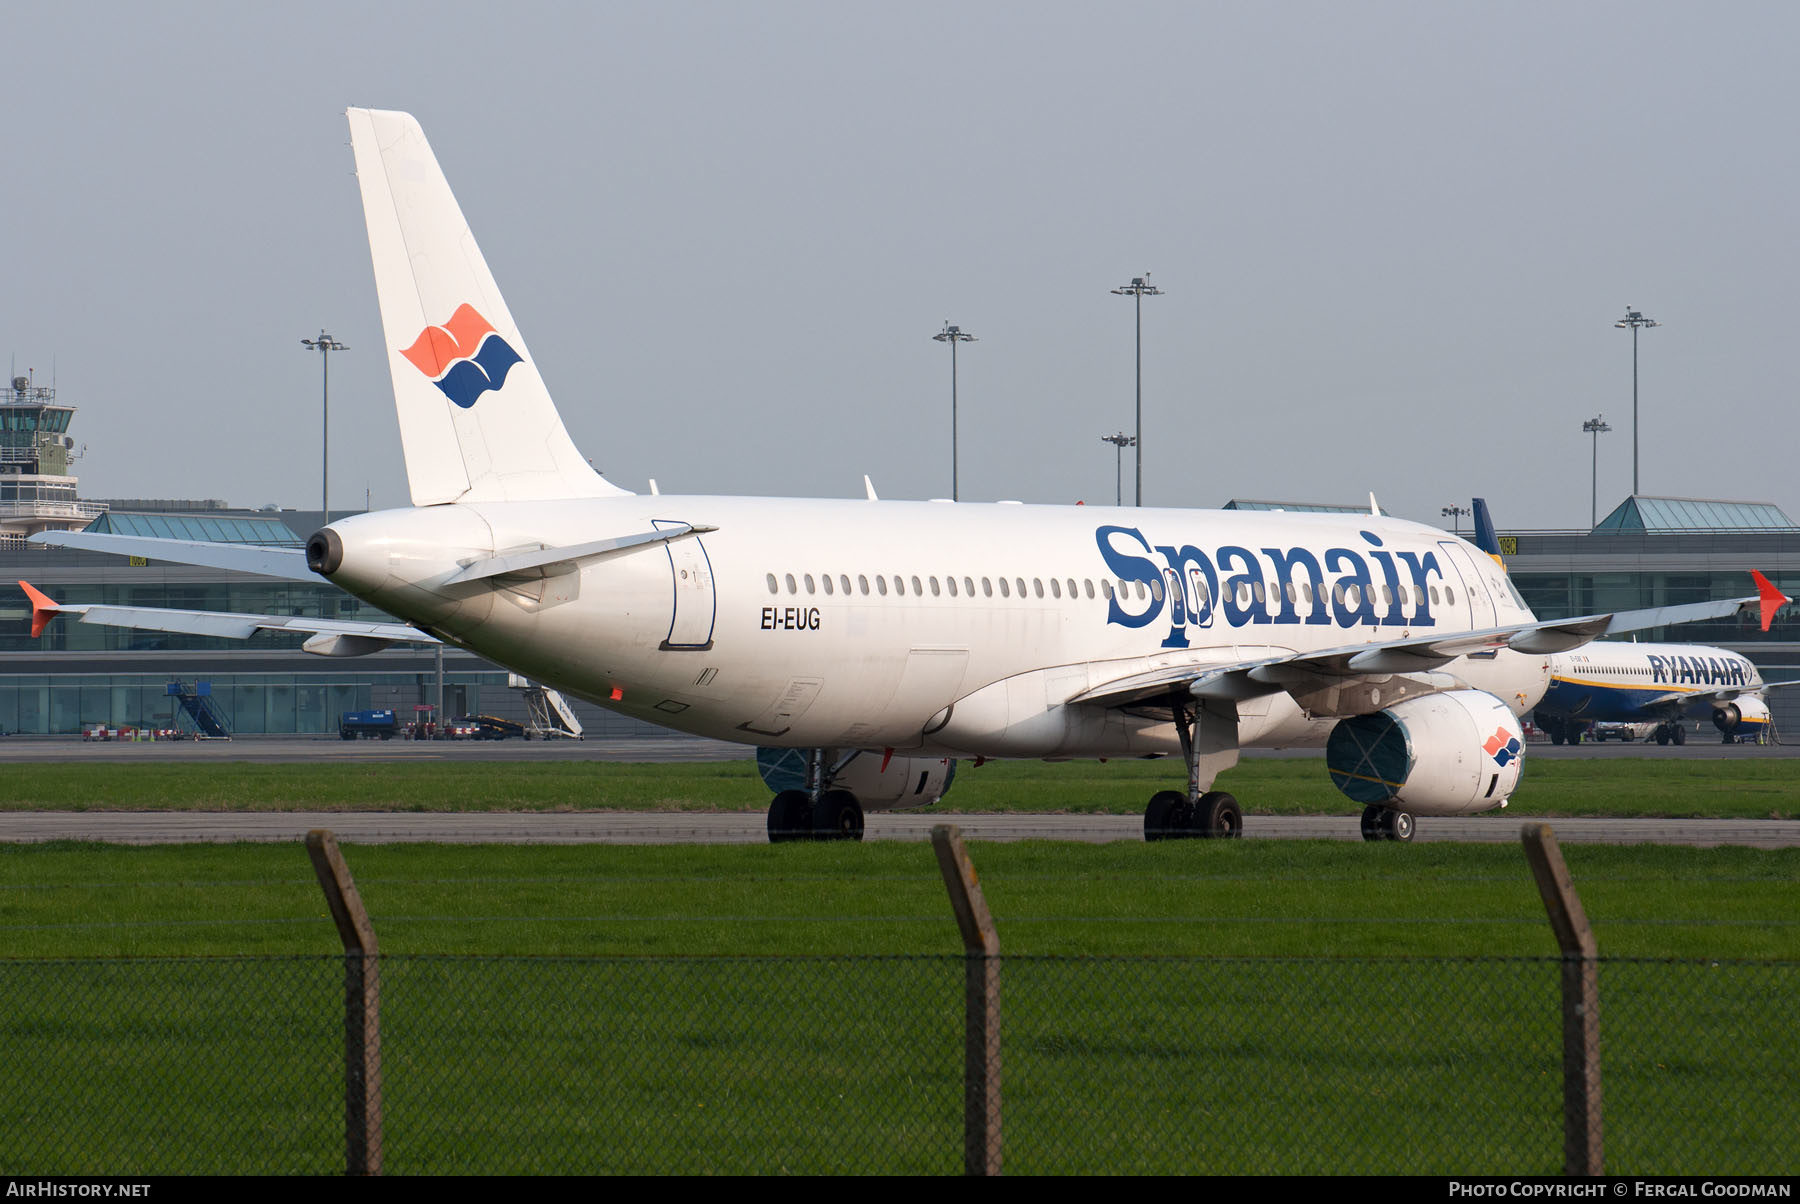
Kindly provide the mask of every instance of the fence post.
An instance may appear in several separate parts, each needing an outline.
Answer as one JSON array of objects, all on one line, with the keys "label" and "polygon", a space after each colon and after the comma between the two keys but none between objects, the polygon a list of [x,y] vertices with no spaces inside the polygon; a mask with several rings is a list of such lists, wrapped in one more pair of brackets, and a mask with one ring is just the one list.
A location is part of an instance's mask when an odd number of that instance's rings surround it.
[{"label": "fence post", "polygon": [[345,953],[345,1012],[346,1172],[351,1175],[381,1175],[383,1155],[379,1013],[378,947],[374,929],[334,836],[329,830],[312,830],[306,835],[306,848],[336,924]]},{"label": "fence post", "polygon": [[1601,1176],[1603,1171],[1603,1132],[1597,967],[1597,944],[1553,832],[1549,825],[1534,824],[1523,827],[1522,842],[1561,952],[1565,1175]]},{"label": "fence post", "polygon": [[965,1057],[964,1150],[965,1174],[979,1176],[1000,1175],[1002,1167],[1001,1079],[999,980],[1000,965],[998,936],[958,826],[936,825],[930,835],[965,947]]}]

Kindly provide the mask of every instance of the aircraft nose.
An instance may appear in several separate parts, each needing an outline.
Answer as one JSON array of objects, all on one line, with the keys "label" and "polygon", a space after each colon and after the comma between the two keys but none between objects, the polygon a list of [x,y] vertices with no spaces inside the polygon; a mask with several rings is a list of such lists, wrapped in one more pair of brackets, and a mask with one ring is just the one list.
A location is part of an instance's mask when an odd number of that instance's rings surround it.
[{"label": "aircraft nose", "polygon": [[342,567],[344,551],[342,541],[336,532],[328,527],[314,533],[309,539],[306,546],[306,556],[308,567],[314,572],[328,577]]}]

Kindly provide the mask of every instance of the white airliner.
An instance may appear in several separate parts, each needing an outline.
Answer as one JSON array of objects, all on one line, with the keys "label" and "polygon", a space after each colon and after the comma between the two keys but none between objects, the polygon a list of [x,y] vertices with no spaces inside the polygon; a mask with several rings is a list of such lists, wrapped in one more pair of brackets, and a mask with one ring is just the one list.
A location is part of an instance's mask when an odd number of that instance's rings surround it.
[{"label": "white airliner", "polygon": [[1765,623],[1784,597],[1759,577],[1759,597],[1539,623],[1493,559],[1438,529],[1388,517],[934,502],[633,495],[598,476],[572,442],[418,123],[405,113],[348,111],[413,507],[342,518],[311,536],[303,556],[78,533],[41,541],[312,579],[315,572],[406,623],[371,624],[58,604],[33,591],[34,631],[61,610],[91,622],[240,636],[265,628],[309,632],[308,651],[351,656],[401,640],[440,639],[576,696],[674,729],[804,754],[803,782],[772,799],[770,836],[861,836],[864,809],[925,804],[942,792],[955,757],[1067,758],[1181,755],[1186,788],[1158,792],[1145,809],[1146,836],[1239,834],[1241,810],[1213,781],[1248,746],[1324,745],[1331,778],[1363,811],[1368,839],[1411,839],[1414,815],[1458,815],[1504,806],[1521,777],[1522,717],[1546,691],[1550,656],[1599,636],[1761,608]]},{"label": "white airliner", "polygon": [[1655,723],[1654,737],[1659,744],[1686,743],[1686,729],[1680,721],[1688,715],[1709,717],[1725,742],[1734,742],[1742,735],[1760,735],[1769,729],[1772,717],[1763,692],[1800,683],[1764,681],[1755,665],[1742,655],[1713,646],[1599,641],[1551,657],[1550,686],[1535,708],[1534,719],[1556,744],[1578,742],[1595,722]]}]

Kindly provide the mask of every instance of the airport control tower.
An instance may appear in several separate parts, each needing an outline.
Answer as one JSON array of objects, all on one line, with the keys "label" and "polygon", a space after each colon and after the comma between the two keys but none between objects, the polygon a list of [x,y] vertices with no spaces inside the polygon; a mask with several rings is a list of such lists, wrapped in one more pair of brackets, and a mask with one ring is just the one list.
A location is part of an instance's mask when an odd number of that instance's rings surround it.
[{"label": "airport control tower", "polygon": [[29,536],[43,530],[79,530],[107,509],[104,505],[77,500],[77,478],[68,472],[75,455],[73,440],[66,434],[75,407],[56,404],[54,388],[36,387],[29,376],[15,376],[8,390],[0,391],[0,548],[22,547]]}]

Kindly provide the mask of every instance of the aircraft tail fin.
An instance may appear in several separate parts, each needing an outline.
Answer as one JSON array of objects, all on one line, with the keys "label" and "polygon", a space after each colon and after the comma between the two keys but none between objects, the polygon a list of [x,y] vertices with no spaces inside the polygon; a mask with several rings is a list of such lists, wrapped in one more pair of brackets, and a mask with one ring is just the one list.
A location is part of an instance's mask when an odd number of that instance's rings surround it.
[{"label": "aircraft tail fin", "polygon": [[1500,542],[1486,502],[1484,498],[1474,498],[1472,503],[1475,534],[1473,541],[1478,549],[1493,557],[1497,563],[1502,563]]},{"label": "aircraft tail fin", "polygon": [[351,108],[348,116],[412,500],[416,506],[456,501],[539,500],[626,494],[596,473],[572,442],[418,122],[407,113]]}]

